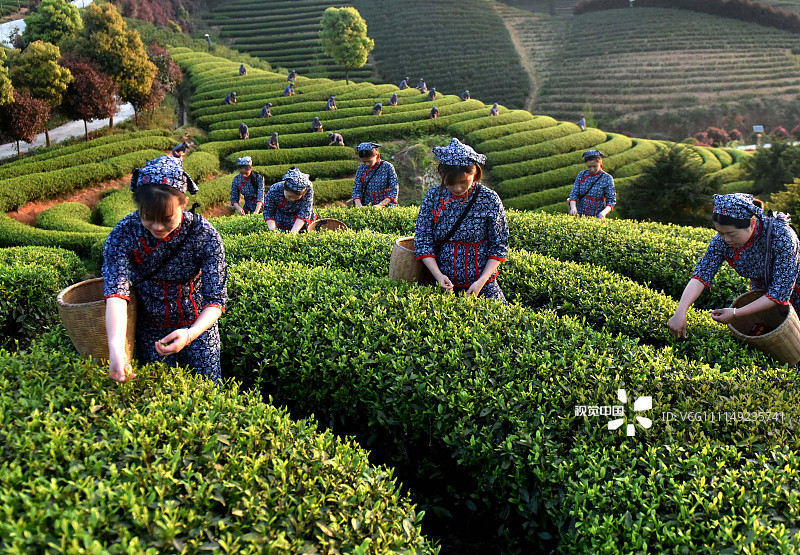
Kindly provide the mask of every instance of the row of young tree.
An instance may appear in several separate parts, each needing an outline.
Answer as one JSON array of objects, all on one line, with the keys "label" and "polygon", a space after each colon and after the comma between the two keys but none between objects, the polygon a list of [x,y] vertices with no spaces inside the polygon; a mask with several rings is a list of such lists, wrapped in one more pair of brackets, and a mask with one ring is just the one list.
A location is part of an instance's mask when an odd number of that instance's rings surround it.
[{"label": "row of young tree", "polygon": [[0,53],[0,131],[6,140],[31,142],[38,133],[44,131],[49,145],[48,124],[55,110],[74,120],[83,120],[88,141],[88,121],[110,118],[111,125],[120,103],[131,102],[137,118],[140,112],[157,106],[182,78],[180,69],[163,48],[153,44],[146,50],[138,32],[129,28],[113,4],[90,5],[82,12],[65,0],[43,0],[36,12],[27,18],[21,48],[13,50],[6,56]]},{"label": "row of young tree", "polygon": [[[694,134],[693,137],[698,145],[703,146],[712,146],[716,147],[725,146],[731,142],[742,142],[744,139],[742,132],[737,129],[733,129],[729,131],[722,128],[712,126],[703,131]],[[777,126],[766,134],[768,139],[779,141],[800,140],[800,123],[788,131],[784,126]]]}]

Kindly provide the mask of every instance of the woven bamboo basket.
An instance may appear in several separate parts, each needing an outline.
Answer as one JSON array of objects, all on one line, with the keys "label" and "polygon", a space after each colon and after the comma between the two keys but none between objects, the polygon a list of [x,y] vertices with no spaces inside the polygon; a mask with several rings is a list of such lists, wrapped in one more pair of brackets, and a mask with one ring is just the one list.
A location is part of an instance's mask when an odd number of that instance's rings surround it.
[{"label": "woven bamboo basket", "polygon": [[349,228],[341,221],[329,218],[327,219],[318,219],[309,224],[308,229],[309,232],[318,231],[344,231]]},{"label": "woven bamboo basket", "polygon": [[[800,362],[800,320],[791,304],[787,313],[785,308],[780,308],[776,305],[768,310],[751,315],[739,316],[732,322],[728,326],[733,336],[753,347],[766,353],[782,363],[794,365]],[[763,290],[754,290],[740,296],[731,304],[731,308],[737,308],[747,305],[764,295]],[[766,328],[762,335],[748,335],[757,324],[761,324]]]},{"label": "woven bamboo basket", "polygon": [[398,238],[394,243],[390,259],[389,272],[389,277],[392,279],[419,283],[424,275],[424,267],[422,263],[415,258],[414,243],[414,236]]},{"label": "woven bamboo basket", "polygon": [[[77,351],[84,357],[92,357],[105,360],[109,360],[109,353],[105,321],[104,278],[96,278],[77,283],[61,291],[57,297],[58,312],[64,326]],[[125,348],[128,361],[132,359],[135,337],[137,306],[136,298],[133,293],[127,305],[127,322]]]}]

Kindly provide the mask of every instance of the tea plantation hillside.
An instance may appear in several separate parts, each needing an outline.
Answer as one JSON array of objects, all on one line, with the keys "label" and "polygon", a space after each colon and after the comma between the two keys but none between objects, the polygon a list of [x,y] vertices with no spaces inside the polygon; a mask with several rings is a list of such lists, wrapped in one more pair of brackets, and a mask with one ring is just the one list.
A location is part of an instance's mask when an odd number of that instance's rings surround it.
[{"label": "tea plantation hillside", "polygon": [[[443,95],[437,91],[435,100],[431,101],[415,89],[398,90],[397,85],[351,84],[325,79],[298,78],[296,96],[282,97],[285,81],[282,75],[255,69],[240,78],[235,63],[185,48],[172,49],[175,59],[190,75],[196,88],[191,110],[197,124],[209,130],[209,140],[200,151],[220,156],[223,166],[233,170],[236,157],[251,155],[257,168],[270,179],[277,180],[291,164],[302,164],[318,181],[319,203],[348,199],[351,189],[346,178],[353,176],[357,163],[352,148],[328,147],[328,133],[311,133],[311,120],[319,116],[326,131],[341,133],[347,146],[368,140],[379,141],[403,140],[437,134],[455,135],[486,155],[490,183],[511,208],[562,211],[576,174],[583,168],[581,153],[590,148],[598,148],[607,155],[603,166],[616,177],[621,204],[631,179],[640,173],[665,143],[628,137],[592,128],[582,132],[576,124],[503,107],[498,117],[489,117],[489,106],[475,98],[464,102],[456,95]],[[739,190],[748,185],[739,182],[745,174],[740,160],[747,155],[738,151],[695,147],[697,162],[708,173],[716,173],[724,184],[732,183]],[[205,200],[219,203],[227,200],[230,177],[218,180]],[[221,100],[230,90],[238,91],[238,104],[225,107]],[[264,150],[272,133],[278,132],[281,150]],[[237,129],[242,121],[250,127],[250,139],[239,141]],[[338,111],[325,111],[326,99],[336,95]],[[373,116],[370,109],[377,101],[384,104],[383,116]],[[271,101],[273,117],[260,118],[261,108]],[[436,120],[427,117],[434,104],[441,114]],[[391,94],[398,93],[398,106],[387,106]]]},{"label": "tea plantation hillside", "polygon": [[[574,118],[589,104],[596,117],[619,128],[641,129],[648,123],[655,122],[657,113],[667,121],[684,120],[683,136],[696,132],[699,117],[706,121],[712,116],[728,116],[732,120],[725,125],[735,126],[731,116],[748,110],[743,102],[757,99],[760,107],[775,105],[772,118],[780,118],[779,102],[795,101],[800,91],[800,63],[791,51],[800,51],[800,36],[747,23],[686,11],[648,8],[597,12],[563,20],[561,39],[549,52],[535,103],[538,112],[564,118]],[[523,36],[537,37],[537,26],[550,23],[545,16],[532,16],[530,24],[522,22],[518,32]],[[539,55],[536,40],[526,43],[534,56]]]},{"label": "tea plantation hillside", "polygon": [[[333,60],[324,54],[318,37],[321,15],[331,2],[320,0],[241,0],[225,1],[215,0],[208,3],[211,9],[204,17],[205,23],[219,30],[220,34],[231,46],[239,51],[268,60],[274,66],[296,71],[310,77],[345,78],[344,70],[334,64]],[[372,76],[372,68],[366,64],[363,68],[349,72],[351,78],[366,78]],[[350,5],[346,3],[336,7]]]},{"label": "tea plantation hillside", "polygon": [[[641,134],[658,129],[682,139],[711,124],[747,129],[754,124],[793,126],[800,121],[797,99],[800,88],[799,36],[750,23],[686,11],[650,8],[609,10],[568,17],[550,15],[550,2],[495,2],[491,0],[473,0],[470,12],[482,14],[473,18],[450,18],[420,0],[401,2],[355,0],[354,4],[363,13],[376,44],[377,70],[383,78],[395,83],[405,76],[419,74],[448,94],[466,88],[481,91],[476,96],[488,102],[496,101],[574,122],[580,113],[591,110],[602,127]],[[522,65],[492,11],[496,11],[512,31],[525,59]],[[420,21],[397,34],[397,21]],[[470,64],[460,63],[465,52],[471,56]],[[442,59],[453,59],[453,65],[442,65]],[[748,121],[735,120],[739,112]],[[474,39],[478,44],[470,48],[467,42]],[[522,78],[527,70],[531,81]]]},{"label": "tea plantation hillside", "polygon": [[[10,518],[0,521],[0,550],[23,553],[50,549],[145,553],[161,551],[432,553],[465,549],[488,553],[736,553],[792,553],[799,550],[800,474],[798,373],[737,342],[704,309],[727,305],[749,285],[726,266],[688,316],[692,336],[680,341],[668,335],[665,324],[714,231],[621,220],[580,219],[512,208],[561,209],[585,148],[604,149],[624,199],[625,188],[665,143],[613,134],[502,106],[498,117],[489,117],[489,104],[439,93],[433,102],[414,90],[398,91],[396,84],[351,83],[298,75],[296,96],[283,97],[285,74],[255,69],[240,78],[237,63],[187,48],[170,48],[193,90],[190,110],[196,124],[209,133],[184,166],[201,183],[197,200],[207,206],[228,202],[236,157],[249,154],[268,182],[276,182],[291,164],[312,175],[317,205],[349,199],[356,162],[352,146],[363,140],[395,143],[455,135],[488,155],[488,180],[509,205],[510,251],[499,278],[511,304],[447,295],[431,287],[389,281],[387,271],[393,240],[414,233],[417,210],[413,205],[390,210],[319,208],[319,214],[346,222],[346,233],[269,234],[261,216],[212,218],[225,243],[230,301],[220,322],[225,389],[155,365],[136,369],[139,379],[110,388],[103,365],[78,359],[57,321],[54,294],[101,264],[104,239],[115,223],[134,208],[127,189],[108,194],[93,211],[76,203],[56,204],[29,227],[0,214],[0,326],[11,350],[0,351],[0,500]],[[64,148],[0,167],[0,195],[10,206],[85,186],[69,169],[68,158],[128,172],[116,157],[161,154],[176,138],[152,133]],[[731,184],[742,177],[740,152],[697,147],[697,163]],[[348,147],[328,147],[328,134],[311,132],[312,117],[343,136]],[[242,121],[250,126],[250,139],[239,141],[236,130]],[[282,148],[268,151],[266,141],[277,130]],[[222,105],[230,90],[239,92],[237,105]],[[330,95],[336,95],[339,110],[323,110]],[[53,185],[55,191],[24,187],[27,182]],[[376,101],[384,101],[383,116],[370,115]],[[259,118],[265,103],[272,102],[272,118]],[[397,91],[400,105],[390,108],[385,101]],[[435,103],[441,116],[426,117]],[[138,141],[117,151],[116,142]]]}]

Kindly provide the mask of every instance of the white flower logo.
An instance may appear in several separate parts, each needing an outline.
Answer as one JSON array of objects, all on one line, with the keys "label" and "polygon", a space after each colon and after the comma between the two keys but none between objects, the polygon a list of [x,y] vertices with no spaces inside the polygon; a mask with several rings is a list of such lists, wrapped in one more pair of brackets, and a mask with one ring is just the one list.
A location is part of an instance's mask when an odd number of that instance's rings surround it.
[{"label": "white flower logo", "polygon": [[[652,409],[652,396],[643,396],[636,399],[633,406],[634,412],[644,412]],[[608,430],[618,430],[626,420],[625,417],[613,420],[608,423]],[[635,418],[644,429],[649,429],[652,425],[652,420],[643,416],[636,416]],[[626,390],[618,388],[617,395],[620,402],[627,404],[627,397]],[[635,436],[635,423],[627,423],[627,436]]]}]

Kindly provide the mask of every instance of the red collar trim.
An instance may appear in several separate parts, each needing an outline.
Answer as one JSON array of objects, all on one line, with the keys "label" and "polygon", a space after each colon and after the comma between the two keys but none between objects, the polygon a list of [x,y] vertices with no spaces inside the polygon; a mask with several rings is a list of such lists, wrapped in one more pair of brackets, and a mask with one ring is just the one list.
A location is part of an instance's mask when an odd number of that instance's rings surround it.
[{"label": "red collar trim", "polygon": [[159,242],[163,241],[167,242],[174,238],[177,234],[181,231],[185,217],[184,217],[182,213],[182,217],[181,222],[176,230],[175,230],[168,235],[161,239],[159,239]]},{"label": "red collar trim", "polygon": [[760,237],[762,232],[763,225],[762,220],[758,219],[756,221],[756,227],[747,242],[739,248],[732,247],[734,251],[735,255],[734,260],[738,259],[740,253],[746,249],[751,247]]},{"label": "red collar trim", "polygon": [[477,185],[474,181],[470,189],[461,195],[455,196],[457,195],[452,195],[449,190],[447,192],[451,194],[452,199],[463,199],[469,196],[470,193],[474,191]]}]

